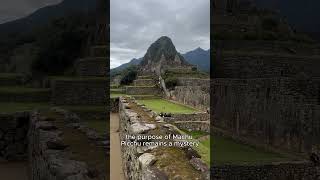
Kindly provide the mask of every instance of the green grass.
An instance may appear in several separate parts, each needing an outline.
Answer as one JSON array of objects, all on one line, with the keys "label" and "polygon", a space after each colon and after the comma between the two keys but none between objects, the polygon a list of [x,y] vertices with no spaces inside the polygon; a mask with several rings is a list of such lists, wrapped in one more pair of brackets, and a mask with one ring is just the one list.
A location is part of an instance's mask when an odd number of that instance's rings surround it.
[{"label": "green grass", "polygon": [[88,126],[89,127],[96,130],[99,134],[103,134],[108,132],[107,131],[109,130],[109,122],[108,124],[106,120],[89,120],[87,121],[86,122],[86,123]]},{"label": "green grass", "polygon": [[[213,148],[211,152],[213,157],[214,163],[215,164],[257,164],[284,161],[288,161],[289,158],[282,156],[282,155],[271,152],[269,152],[246,145],[238,143],[232,140],[227,138],[214,136],[213,143]],[[205,144],[208,142],[204,142]]]},{"label": "green grass", "polygon": [[123,96],[126,94],[120,93],[110,93],[110,98],[116,98],[122,96]]},{"label": "green grass", "polygon": [[188,114],[193,113],[199,111],[190,107],[185,106],[178,104],[162,99],[145,99],[143,100],[138,100],[139,103],[144,104],[149,108],[154,111],[158,113],[163,112],[163,113]]},{"label": "green grass", "polygon": [[105,77],[86,77],[70,76],[52,76],[48,78],[51,78],[49,79],[55,80],[70,81],[89,81],[87,80],[94,81],[105,81],[108,79]]},{"label": "green grass", "polygon": [[196,139],[203,136],[209,135],[209,133],[201,131],[195,131],[181,130],[188,134],[192,136],[192,137]]},{"label": "green grass", "polygon": [[41,103],[15,103],[1,102],[0,105],[0,113],[13,113],[19,111],[30,111],[36,109],[45,109],[50,107],[50,105],[49,104]]},{"label": "green grass", "polygon": [[96,112],[107,111],[106,106],[88,106],[80,105],[82,106],[76,105],[78,106],[63,106],[61,107],[70,111],[81,112]]},{"label": "green grass", "polygon": [[21,75],[23,74],[9,73],[0,73],[0,78],[15,78],[23,76]]},{"label": "green grass", "polygon": [[0,93],[11,93],[9,94],[16,93],[30,93],[45,92],[49,92],[50,90],[51,89],[39,88],[33,88],[23,87],[15,86],[11,86],[9,87],[0,87]]},{"label": "green grass", "polygon": [[120,88],[116,89],[112,88],[111,90],[110,88],[110,93],[120,93],[124,92],[124,89],[118,89]]},{"label": "green grass", "polygon": [[198,147],[194,147],[194,148],[201,156],[201,158],[209,167],[211,158],[210,147],[210,138],[208,138],[204,140],[199,141],[197,138],[208,135],[209,133],[198,131],[193,131],[181,130],[179,129],[180,134],[187,134],[192,136],[193,138],[193,139],[189,141],[193,141],[200,142]]}]

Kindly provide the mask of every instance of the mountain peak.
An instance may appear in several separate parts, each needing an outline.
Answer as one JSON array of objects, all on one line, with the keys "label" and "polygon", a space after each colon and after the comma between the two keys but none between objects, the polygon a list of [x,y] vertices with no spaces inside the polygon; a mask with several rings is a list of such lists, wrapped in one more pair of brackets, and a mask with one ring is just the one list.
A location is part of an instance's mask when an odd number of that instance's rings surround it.
[{"label": "mountain peak", "polygon": [[178,53],[172,41],[169,37],[165,36],[162,36],[153,43],[151,45],[148,49],[146,55],[145,53],[144,59],[141,65],[146,64],[149,62],[158,62],[164,56],[166,60],[173,60]]},{"label": "mountain peak", "polygon": [[199,47],[194,50],[195,51],[206,51],[200,47]]},{"label": "mountain peak", "polygon": [[153,43],[151,45],[148,49],[147,52],[143,58],[142,62],[140,64],[145,70],[154,71],[155,67],[158,70],[155,72],[159,72],[159,69],[166,67],[186,66],[190,65],[184,58],[184,57],[179,54],[176,49],[172,41],[169,37],[165,36],[162,36]]}]

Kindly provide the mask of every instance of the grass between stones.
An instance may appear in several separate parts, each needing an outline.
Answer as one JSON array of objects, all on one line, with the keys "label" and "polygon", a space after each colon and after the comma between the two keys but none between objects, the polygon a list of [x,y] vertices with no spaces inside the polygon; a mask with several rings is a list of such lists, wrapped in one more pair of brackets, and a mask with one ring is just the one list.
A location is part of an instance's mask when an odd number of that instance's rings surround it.
[{"label": "grass between stones", "polygon": [[100,135],[107,133],[107,132],[109,129],[109,123],[107,123],[107,120],[87,120],[86,122],[87,126],[91,128],[96,130]]},{"label": "grass between stones", "polygon": [[190,114],[199,111],[190,107],[185,106],[175,103],[162,99],[144,99],[142,100],[138,100],[139,103],[144,104],[149,108],[154,111],[158,113],[162,112],[164,113],[168,113],[185,114]]},{"label": "grass between stones", "polygon": [[201,156],[201,158],[209,167],[210,163],[210,154],[211,156],[210,149],[210,138],[209,133],[204,132],[200,131],[195,131],[181,130],[181,133],[190,135],[193,137],[194,141],[199,141],[200,143],[198,147],[194,147],[194,148]]},{"label": "grass between stones", "polygon": [[86,162],[90,169],[96,169],[100,171],[101,172],[105,172],[105,167],[106,169],[107,173],[109,169],[108,164],[108,160],[102,147],[97,147],[94,142],[90,141],[86,135],[78,130],[71,127],[66,126],[63,117],[60,115],[56,113],[50,112],[46,112],[48,113],[41,113],[47,117],[51,117],[52,115],[55,119],[54,124],[63,132],[62,135],[63,142],[68,145],[67,151],[68,149],[70,157],[70,158],[76,160]]},{"label": "grass between stones", "polygon": [[289,158],[279,154],[256,148],[251,146],[238,143],[230,139],[222,137],[217,136],[213,136],[213,148],[211,151],[213,158],[213,164],[219,165],[228,164],[239,164],[244,165],[249,164],[247,165],[256,164],[264,164],[274,162],[289,161],[290,159]]},{"label": "grass between stones", "polygon": [[100,115],[98,116],[100,117],[95,117],[95,114],[105,114],[107,115],[108,112],[106,106],[62,106],[62,108],[75,113],[80,117],[81,121],[87,125],[89,127],[95,130],[100,134],[106,134],[109,128],[109,124],[107,118],[107,117],[101,119]]},{"label": "grass between stones", "polygon": [[50,105],[45,103],[15,103],[5,102],[1,102],[0,105],[0,113],[12,113],[20,111],[30,111],[34,109],[46,109],[50,107]]}]

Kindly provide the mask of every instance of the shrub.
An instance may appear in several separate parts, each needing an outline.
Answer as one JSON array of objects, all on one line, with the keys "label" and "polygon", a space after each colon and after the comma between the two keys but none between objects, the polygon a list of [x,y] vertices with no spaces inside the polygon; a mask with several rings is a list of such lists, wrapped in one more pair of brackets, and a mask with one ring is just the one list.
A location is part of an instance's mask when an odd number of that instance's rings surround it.
[{"label": "shrub", "polygon": [[165,83],[167,88],[171,90],[176,86],[177,86],[178,82],[178,79],[175,77],[169,77],[165,79]]},{"label": "shrub", "polygon": [[39,47],[39,51],[36,57],[32,63],[32,73],[35,75],[62,75],[67,70],[73,67],[74,61],[80,56],[84,45],[87,41],[89,33],[87,28],[85,27],[85,23],[81,15],[74,15],[76,16],[65,17],[53,20],[47,25],[39,29],[38,30],[37,46]]},{"label": "shrub", "polygon": [[137,75],[137,68],[136,66],[132,66],[126,69],[122,72],[122,77],[120,81],[120,84],[123,85],[128,85],[130,84],[136,79]]}]

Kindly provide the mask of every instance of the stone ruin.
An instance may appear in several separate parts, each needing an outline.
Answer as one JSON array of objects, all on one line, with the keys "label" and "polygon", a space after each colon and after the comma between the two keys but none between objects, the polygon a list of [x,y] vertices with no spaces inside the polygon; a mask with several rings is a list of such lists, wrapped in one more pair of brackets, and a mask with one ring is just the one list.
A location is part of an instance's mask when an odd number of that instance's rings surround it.
[{"label": "stone ruin", "polygon": [[[163,147],[155,145],[156,146],[128,146],[124,145],[121,146],[124,174],[126,179],[138,180],[143,179],[153,180],[158,179],[206,179],[210,179],[208,165],[205,164],[198,153],[190,147]],[[132,98],[121,97],[119,103],[120,125],[120,140],[127,143],[126,135],[133,135],[138,136],[139,134],[146,135],[181,134],[178,128],[171,124],[166,123],[160,116],[155,117],[157,114],[148,109],[142,105],[140,105]],[[145,142],[152,143],[152,141],[145,140],[135,141],[139,143]],[[175,157],[175,161],[171,160]]]},{"label": "stone ruin", "polygon": [[[38,110],[0,114],[0,159],[6,161],[29,161],[29,177],[34,180],[46,179],[50,180],[83,179],[102,180],[107,179],[108,169],[109,136],[106,134],[100,134],[94,129],[90,128],[79,119],[90,115],[91,120],[95,118],[108,120],[108,112],[106,111],[101,114],[96,112],[84,114],[76,114],[58,107],[50,108],[45,108],[39,107]],[[77,77],[61,77],[50,79],[50,83],[45,83],[47,88],[37,89],[24,87],[24,81],[23,76],[17,75],[9,75],[0,76],[0,84],[6,86],[18,88],[26,91],[25,94],[7,92],[9,93],[0,92],[0,102],[29,103],[49,103],[53,106],[77,105],[92,106],[103,106],[107,105],[107,87],[108,81],[106,75],[108,65],[107,56],[107,24],[106,11],[101,12],[97,10],[97,27],[95,32],[89,41],[87,55],[76,62],[75,67],[77,73]],[[100,1],[101,5],[98,8],[104,8],[105,1]]]},{"label": "stone ruin", "polygon": [[[216,59],[213,63],[214,71],[211,87],[213,92],[213,125],[217,134],[221,133],[238,141],[272,150],[300,155],[309,160],[310,154],[319,151],[319,122],[320,116],[319,91],[320,85],[318,68],[320,64],[319,44],[308,42],[298,42],[277,40],[247,39],[221,39],[214,42],[214,55]],[[215,178],[258,179],[264,177],[270,179],[315,179],[319,174],[318,165],[306,161],[301,164],[294,162],[288,164],[284,163],[270,166],[236,166],[214,167]],[[235,19],[236,15],[229,14],[217,21],[221,29],[229,25],[241,29],[242,21],[232,23],[231,19]],[[234,29],[234,33],[245,34]],[[246,173],[249,169],[254,173],[250,174]],[[285,30],[279,33],[288,32]]]}]

